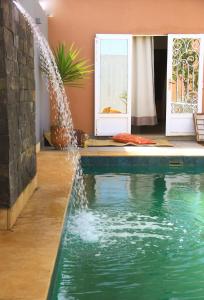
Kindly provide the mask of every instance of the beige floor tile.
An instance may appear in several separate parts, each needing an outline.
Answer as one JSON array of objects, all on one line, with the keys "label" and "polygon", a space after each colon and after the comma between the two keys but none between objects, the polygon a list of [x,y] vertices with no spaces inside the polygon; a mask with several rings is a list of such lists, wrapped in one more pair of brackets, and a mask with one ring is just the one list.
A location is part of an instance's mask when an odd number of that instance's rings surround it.
[{"label": "beige floor tile", "polygon": [[60,239],[64,216],[68,201],[68,196],[71,189],[73,171],[69,162],[66,158],[66,153],[52,152],[41,152],[38,156],[38,188],[31,198],[22,212],[15,225],[11,231],[0,231],[0,300],[37,300],[46,299],[47,293]]}]

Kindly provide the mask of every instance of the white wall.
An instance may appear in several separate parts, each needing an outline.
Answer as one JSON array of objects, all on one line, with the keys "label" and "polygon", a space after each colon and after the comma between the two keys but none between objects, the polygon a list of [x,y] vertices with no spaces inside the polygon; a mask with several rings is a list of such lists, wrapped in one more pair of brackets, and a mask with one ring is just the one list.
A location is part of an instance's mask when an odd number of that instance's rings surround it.
[{"label": "white wall", "polygon": [[[37,44],[35,42],[34,50],[35,54],[34,58],[35,70],[35,86],[36,108],[36,143],[40,142],[43,136],[43,132],[49,130],[50,124],[50,119],[49,98],[48,93],[46,87],[45,82],[40,71],[39,58],[39,52]],[[46,38],[48,37],[48,19],[46,15],[40,6],[37,0],[19,0],[20,3],[33,18],[35,22],[37,17],[42,22],[38,26]]]}]

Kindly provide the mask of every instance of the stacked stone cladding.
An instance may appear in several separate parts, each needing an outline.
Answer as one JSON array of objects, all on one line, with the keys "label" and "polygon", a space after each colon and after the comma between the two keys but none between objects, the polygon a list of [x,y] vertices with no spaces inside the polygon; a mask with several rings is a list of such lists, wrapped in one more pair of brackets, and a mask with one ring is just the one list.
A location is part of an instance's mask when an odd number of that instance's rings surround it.
[{"label": "stacked stone cladding", "polygon": [[35,133],[35,99],[34,60],[34,45],[33,36],[23,16],[18,11],[11,0],[0,0],[0,207],[7,208],[11,207],[21,193],[34,177],[36,173],[36,155],[35,146],[36,142]]}]

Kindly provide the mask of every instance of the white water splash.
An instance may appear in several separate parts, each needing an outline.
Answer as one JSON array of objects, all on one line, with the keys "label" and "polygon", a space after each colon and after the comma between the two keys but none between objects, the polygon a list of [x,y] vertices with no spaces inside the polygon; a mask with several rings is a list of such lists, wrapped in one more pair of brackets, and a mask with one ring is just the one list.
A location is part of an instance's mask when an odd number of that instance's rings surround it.
[{"label": "white water splash", "polygon": [[[80,212],[69,217],[70,221],[68,231],[75,236],[77,236],[85,242],[98,242],[102,245],[106,245],[107,246],[118,242],[118,239],[126,239],[131,238],[148,239],[150,238],[163,240],[170,239],[169,233],[174,229],[174,225],[166,220],[156,222],[154,217],[142,215],[135,213],[130,213],[126,214],[118,212],[116,216],[113,216],[109,213],[98,213],[90,211],[83,211],[85,212]],[[132,221],[128,220],[128,219],[131,214]]]},{"label": "white water splash", "polygon": [[98,221],[98,217],[91,212],[89,211],[85,211],[77,213],[73,217],[75,218],[71,221],[73,221],[71,224],[69,230],[73,233],[71,234],[78,235],[83,241],[90,242],[98,242],[100,238],[101,233],[99,229],[98,231],[99,226],[97,226],[99,219]]},{"label": "white water splash", "polygon": [[48,88],[51,94],[55,97],[56,103],[56,107],[57,115],[60,116],[60,120],[61,126],[68,129],[65,133],[66,137],[70,142],[67,153],[68,153],[68,158],[72,161],[72,166],[75,171],[72,180],[75,176],[75,183],[74,187],[76,196],[73,205],[81,209],[87,209],[87,201],[84,184],[82,170],[80,164],[80,155],[75,134],[74,133],[73,123],[70,109],[69,104],[69,100],[66,94],[62,80],[60,75],[52,52],[46,39],[40,31],[38,26],[35,23],[33,19],[18,1],[13,1],[17,8],[24,17],[28,24],[31,30],[38,45],[41,54],[43,58],[43,61],[46,65],[46,69],[48,72]]}]

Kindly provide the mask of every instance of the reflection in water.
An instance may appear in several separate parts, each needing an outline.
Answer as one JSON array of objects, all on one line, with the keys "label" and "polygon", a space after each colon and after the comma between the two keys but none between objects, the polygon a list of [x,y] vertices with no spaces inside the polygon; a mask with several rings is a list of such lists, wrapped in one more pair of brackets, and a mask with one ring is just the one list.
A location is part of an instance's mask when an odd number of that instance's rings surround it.
[{"label": "reflection in water", "polygon": [[164,299],[202,299],[204,294],[204,191],[203,187],[204,179],[204,174],[161,174],[108,174],[86,175],[86,185],[90,200],[88,212],[70,213],[60,255],[55,285],[51,299],[99,300],[110,299],[124,300],[145,299],[157,300]]},{"label": "reflection in water", "polygon": [[145,209],[149,208],[149,211],[151,211],[153,203],[151,199],[151,201],[148,200],[153,198],[153,194],[156,192],[155,187],[157,178],[155,176],[147,174],[143,174],[141,177],[141,174],[133,174],[135,175],[130,175],[130,197],[134,203],[136,201],[138,206],[138,199],[143,199],[143,202],[139,202],[141,206],[145,206]]},{"label": "reflection in water", "polygon": [[163,175],[156,175],[158,176],[154,176],[154,189],[152,195],[152,200],[153,198],[152,205],[152,209],[153,211],[158,213],[158,214],[162,215],[163,211],[163,207],[165,198],[166,188],[166,183],[165,176]]},{"label": "reflection in water", "polygon": [[85,189],[87,193],[89,196],[89,205],[90,205],[96,201],[96,180],[95,176],[85,175],[84,176],[85,180],[84,178]]},{"label": "reflection in water", "polygon": [[101,47],[100,52],[100,110],[98,113],[106,112],[106,113],[110,112],[110,108],[119,112],[123,113],[127,113],[128,83],[128,40],[124,39],[101,39],[100,44]]},{"label": "reflection in water", "polygon": [[190,226],[194,224],[198,218],[203,217],[204,213],[203,201],[204,199],[204,190],[201,190],[204,177],[203,174],[194,174],[193,176],[188,174],[178,174],[173,176],[171,175],[165,175],[165,180],[167,189],[164,197],[165,199],[165,203],[168,209],[174,211],[173,217],[176,219],[183,220],[183,222],[188,222]]}]

